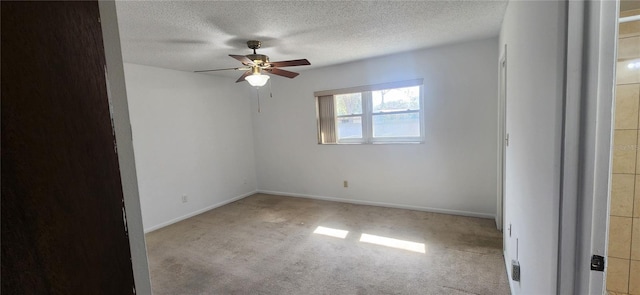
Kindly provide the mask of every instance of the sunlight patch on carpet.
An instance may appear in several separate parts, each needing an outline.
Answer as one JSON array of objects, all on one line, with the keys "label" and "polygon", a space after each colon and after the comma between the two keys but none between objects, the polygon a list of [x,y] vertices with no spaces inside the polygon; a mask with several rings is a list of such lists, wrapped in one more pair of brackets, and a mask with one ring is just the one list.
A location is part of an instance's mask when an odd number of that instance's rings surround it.
[{"label": "sunlight patch on carpet", "polygon": [[426,253],[426,248],[424,243],[419,243],[391,238],[373,235],[363,233],[361,236],[360,241],[361,242],[369,243],[389,247],[406,250],[414,252],[422,253]]},{"label": "sunlight patch on carpet", "polygon": [[319,234],[334,237],[345,239],[349,231],[331,228],[326,227],[318,226],[314,232],[312,233]]}]

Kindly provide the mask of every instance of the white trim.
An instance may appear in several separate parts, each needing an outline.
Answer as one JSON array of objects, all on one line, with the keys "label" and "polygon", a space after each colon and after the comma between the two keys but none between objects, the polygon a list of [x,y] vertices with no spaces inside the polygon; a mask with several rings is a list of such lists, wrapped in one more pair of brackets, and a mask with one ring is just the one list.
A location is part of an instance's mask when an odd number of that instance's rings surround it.
[{"label": "white trim", "polygon": [[619,18],[619,23],[623,23],[627,22],[638,21],[640,20],[640,15],[635,15],[633,16],[623,17]]},{"label": "white trim", "polygon": [[145,234],[159,229],[181,221],[186,219],[200,214],[205,212],[225,205],[239,200],[257,193],[258,191],[255,190],[238,196],[215,204],[198,210],[192,212],[187,214],[170,220],[154,226],[145,229]]},{"label": "white trim", "polygon": [[585,9],[584,1],[570,1],[565,3],[566,17],[566,27],[564,34],[566,42],[564,46],[562,55],[565,61],[564,70],[564,90],[562,102],[563,113],[562,122],[561,163],[559,217],[558,233],[557,294],[576,294],[576,259],[580,259],[579,255],[576,250],[578,239],[578,209],[580,189],[579,185],[581,172],[580,153],[581,115],[583,95],[583,59],[584,55]]},{"label": "white trim", "polygon": [[590,257],[594,254],[606,257],[608,210],[610,192],[609,188],[613,126],[613,107],[618,26],[619,1],[584,1],[585,10],[584,29],[584,51],[582,78],[582,115],[580,154],[580,189],[577,234],[579,239],[575,250],[570,251],[577,254],[575,266],[575,294],[605,294],[605,272],[590,271]]},{"label": "white trim", "polygon": [[499,73],[498,122],[498,161],[497,165],[498,179],[497,190],[496,219],[496,226],[499,231],[503,232],[503,250],[506,249],[505,243],[507,239],[504,235],[505,213],[505,198],[504,194],[505,180],[505,172],[506,138],[506,121],[507,77],[507,44],[504,44],[504,50],[501,57],[499,59]]},{"label": "white trim", "polygon": [[107,87],[118,160],[124,205],[124,214],[131,258],[131,266],[133,273],[134,286],[132,286],[135,293],[140,294],[151,294],[152,290],[149,271],[142,217],[134,152],[133,147],[128,100],[126,90],[117,13],[115,1],[111,0],[100,0],[98,4],[104,49],[105,75],[107,82]]},{"label": "white trim", "polygon": [[264,190],[257,190],[257,193],[304,198],[321,200],[345,203],[383,207],[403,209],[446,214],[481,218],[494,219],[496,215],[481,213],[446,209],[442,209],[427,207],[409,205],[388,203],[351,199],[345,199],[333,197],[294,193],[283,192]]},{"label": "white trim", "polygon": [[[615,21],[619,12],[619,2],[601,1],[599,5],[598,34],[598,47],[597,54],[598,66],[591,71],[597,71],[596,90],[589,99],[595,99],[597,108],[594,128],[595,138],[595,153],[590,155],[593,162],[593,181],[588,183],[593,187],[591,219],[591,252],[581,259],[587,262],[593,253],[607,258],[610,194],[610,185],[613,157],[613,130],[614,124],[613,111],[615,96],[618,35],[619,24]],[[606,290],[606,278],[607,268],[604,272],[590,271],[589,294],[604,294]]]}]

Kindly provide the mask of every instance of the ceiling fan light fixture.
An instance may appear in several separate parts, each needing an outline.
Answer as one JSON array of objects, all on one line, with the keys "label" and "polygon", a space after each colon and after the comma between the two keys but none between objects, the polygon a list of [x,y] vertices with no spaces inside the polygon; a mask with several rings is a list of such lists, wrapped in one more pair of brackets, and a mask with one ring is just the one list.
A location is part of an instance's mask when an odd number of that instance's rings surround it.
[{"label": "ceiling fan light fixture", "polygon": [[238,83],[246,80],[252,87],[260,87],[265,85],[269,80],[270,76],[261,74],[265,70],[271,75],[281,76],[292,79],[299,75],[299,73],[289,71],[281,69],[282,67],[286,67],[310,65],[310,62],[306,59],[289,60],[283,61],[270,62],[269,57],[266,55],[256,53],[256,49],[261,48],[261,42],[256,40],[251,40],[247,42],[248,47],[253,50],[253,54],[245,55],[236,55],[230,54],[229,56],[241,62],[244,65],[242,67],[221,69],[204,70],[194,71],[199,73],[204,72],[208,72],[228,70],[241,70],[246,71],[234,82]]},{"label": "ceiling fan light fixture", "polygon": [[264,86],[266,84],[270,77],[267,75],[263,75],[259,73],[255,73],[251,75],[248,75],[245,79],[251,86],[258,87]]}]

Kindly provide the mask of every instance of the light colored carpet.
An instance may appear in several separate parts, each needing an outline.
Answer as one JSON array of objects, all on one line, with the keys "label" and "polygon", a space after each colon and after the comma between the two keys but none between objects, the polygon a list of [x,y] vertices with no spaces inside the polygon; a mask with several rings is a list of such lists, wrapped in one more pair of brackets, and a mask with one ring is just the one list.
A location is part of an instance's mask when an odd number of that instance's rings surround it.
[{"label": "light colored carpet", "polygon": [[[508,294],[509,290],[503,258],[501,233],[497,231],[493,220],[407,210],[348,204],[261,194],[257,194],[150,233],[146,236],[153,291],[155,295],[174,294]],[[384,242],[390,238],[397,242],[394,246],[406,244],[416,246],[424,245],[424,253],[359,241],[363,238],[375,237]],[[320,227],[349,231],[345,238],[313,233]]]}]

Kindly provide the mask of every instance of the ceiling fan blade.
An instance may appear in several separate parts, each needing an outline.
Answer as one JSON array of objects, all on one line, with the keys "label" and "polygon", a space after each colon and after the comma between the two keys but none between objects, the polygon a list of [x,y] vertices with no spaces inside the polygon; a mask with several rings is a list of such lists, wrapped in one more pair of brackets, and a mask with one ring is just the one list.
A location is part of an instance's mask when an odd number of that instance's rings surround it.
[{"label": "ceiling fan blade", "polygon": [[232,68],[218,69],[206,70],[202,70],[194,71],[195,73],[208,72],[217,71],[234,70],[248,70],[251,68],[249,67],[235,67],[237,68]]},{"label": "ceiling fan blade", "polygon": [[241,55],[234,55],[230,54],[229,56],[239,61],[245,65],[254,65],[254,62],[245,56]]},{"label": "ceiling fan blade", "polygon": [[277,75],[289,78],[293,78],[299,75],[299,73],[289,71],[276,68],[269,68],[265,70],[275,75]]},{"label": "ceiling fan blade", "polygon": [[310,65],[310,62],[306,59],[299,59],[297,60],[281,61],[273,62],[269,62],[269,64],[273,67],[288,67],[293,66]]},{"label": "ceiling fan blade", "polygon": [[253,71],[249,70],[247,71],[241,76],[240,77],[236,82],[236,83],[240,82],[245,81],[245,77],[246,77],[252,74],[252,72]]}]

